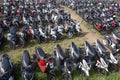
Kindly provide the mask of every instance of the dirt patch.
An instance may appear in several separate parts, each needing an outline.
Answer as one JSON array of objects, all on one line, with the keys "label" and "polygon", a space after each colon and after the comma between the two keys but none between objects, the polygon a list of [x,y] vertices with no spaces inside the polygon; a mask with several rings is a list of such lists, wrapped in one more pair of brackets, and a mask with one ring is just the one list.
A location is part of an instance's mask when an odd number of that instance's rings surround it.
[{"label": "dirt patch", "polygon": [[75,13],[76,12],[64,6],[61,7],[64,7],[65,11],[70,13],[73,20],[74,19],[83,23],[81,23],[81,28],[83,32],[84,33],[88,33],[84,36],[87,40],[88,41],[91,43],[93,43],[96,39],[100,39],[101,41],[102,37],[102,36],[95,33],[94,33],[87,28],[83,22],[83,20],[80,16]]}]

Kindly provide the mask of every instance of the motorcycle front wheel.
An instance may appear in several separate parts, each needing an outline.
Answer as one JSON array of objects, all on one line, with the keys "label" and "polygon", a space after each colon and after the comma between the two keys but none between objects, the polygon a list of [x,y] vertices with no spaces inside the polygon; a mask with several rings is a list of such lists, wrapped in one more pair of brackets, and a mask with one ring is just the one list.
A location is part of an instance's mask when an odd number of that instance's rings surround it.
[{"label": "motorcycle front wheel", "polygon": [[23,39],[21,39],[20,42],[21,47],[24,48],[25,46],[25,40]]},{"label": "motorcycle front wheel", "polygon": [[51,40],[55,42],[56,42],[57,39],[55,37],[51,37]]},{"label": "motorcycle front wheel", "polygon": [[13,43],[14,42],[10,42],[10,48],[14,50],[16,47],[15,42]]},{"label": "motorcycle front wheel", "polygon": [[61,80],[73,80],[72,77],[72,75],[67,73],[63,75],[63,79]]},{"label": "motorcycle front wheel", "polygon": [[48,73],[47,76],[48,80],[56,80],[56,77],[53,75]]},{"label": "motorcycle front wheel", "polygon": [[68,38],[72,38],[73,37],[73,33],[72,32],[68,32],[67,35]]}]

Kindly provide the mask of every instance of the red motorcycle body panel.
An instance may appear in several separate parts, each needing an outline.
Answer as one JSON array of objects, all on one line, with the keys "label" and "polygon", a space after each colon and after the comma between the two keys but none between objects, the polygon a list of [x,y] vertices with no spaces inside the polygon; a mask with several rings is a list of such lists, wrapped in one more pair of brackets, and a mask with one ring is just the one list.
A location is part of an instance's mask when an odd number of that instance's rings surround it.
[{"label": "red motorcycle body panel", "polygon": [[40,68],[42,72],[45,72],[46,70],[46,62],[42,61],[44,60],[39,60],[39,62],[38,63]]},{"label": "red motorcycle body panel", "polygon": [[50,60],[49,60],[46,62],[42,60],[39,60],[38,62],[39,68],[40,68],[42,72],[46,72],[47,67],[46,66],[47,63],[52,61]]},{"label": "red motorcycle body panel", "polygon": [[96,25],[96,28],[100,31],[104,28],[100,25]]},{"label": "red motorcycle body panel", "polygon": [[116,27],[116,22],[113,20],[111,23],[112,26],[115,27]]}]

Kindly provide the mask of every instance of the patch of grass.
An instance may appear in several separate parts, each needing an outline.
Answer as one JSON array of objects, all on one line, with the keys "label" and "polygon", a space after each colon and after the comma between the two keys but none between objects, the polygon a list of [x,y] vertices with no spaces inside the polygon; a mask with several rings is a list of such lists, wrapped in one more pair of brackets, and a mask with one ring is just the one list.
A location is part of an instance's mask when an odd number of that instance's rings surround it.
[{"label": "patch of grass", "polygon": [[95,28],[94,30],[93,25],[91,25],[85,21],[83,23],[89,30],[98,35],[100,35],[101,38],[103,38],[103,37],[100,32],[98,32]]}]

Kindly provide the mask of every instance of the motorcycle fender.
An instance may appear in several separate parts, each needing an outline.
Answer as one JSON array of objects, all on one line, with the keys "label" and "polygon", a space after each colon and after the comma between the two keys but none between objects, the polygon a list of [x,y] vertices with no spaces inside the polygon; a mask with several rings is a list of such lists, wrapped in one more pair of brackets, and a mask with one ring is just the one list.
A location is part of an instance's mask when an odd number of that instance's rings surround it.
[{"label": "motorcycle fender", "polygon": [[7,80],[14,80],[12,76],[9,76],[11,77]]},{"label": "motorcycle fender", "polygon": [[13,44],[15,44],[15,41],[12,41]]},{"label": "motorcycle fender", "polygon": [[23,42],[24,42],[24,39],[22,38],[19,39]]},{"label": "motorcycle fender", "polygon": [[85,70],[85,73],[88,77],[89,75],[89,71],[87,70]]}]

